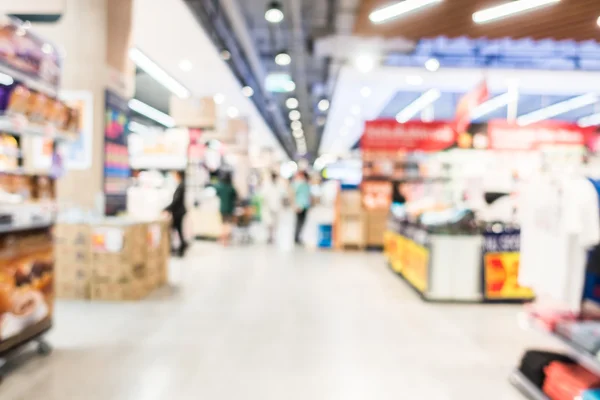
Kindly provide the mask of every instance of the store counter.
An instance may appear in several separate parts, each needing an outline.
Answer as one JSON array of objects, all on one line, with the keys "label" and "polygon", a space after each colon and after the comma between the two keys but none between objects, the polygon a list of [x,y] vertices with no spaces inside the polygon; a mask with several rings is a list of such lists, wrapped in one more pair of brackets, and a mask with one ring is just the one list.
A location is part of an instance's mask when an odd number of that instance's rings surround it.
[{"label": "store counter", "polygon": [[481,234],[452,234],[434,233],[419,225],[406,221],[398,220],[392,217],[389,222],[384,241],[384,251],[391,268],[408,282],[425,300],[445,302],[521,301],[533,298],[533,294],[529,289],[520,287],[517,282],[518,270],[518,257],[519,231],[510,231],[497,233],[489,232]]}]

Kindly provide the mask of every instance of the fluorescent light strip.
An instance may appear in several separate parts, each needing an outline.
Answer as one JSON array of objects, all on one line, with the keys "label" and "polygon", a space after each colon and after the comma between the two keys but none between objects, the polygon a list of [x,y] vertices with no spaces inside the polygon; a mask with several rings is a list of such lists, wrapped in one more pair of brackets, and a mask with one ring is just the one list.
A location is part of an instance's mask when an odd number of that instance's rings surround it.
[{"label": "fluorescent light strip", "polygon": [[180,98],[186,98],[190,96],[190,91],[149,58],[140,50],[136,48],[131,48],[129,51],[129,57],[135,64],[153,78],[159,83]]},{"label": "fluorescent light strip", "polygon": [[423,94],[417,99],[397,114],[396,118],[398,122],[403,123],[408,121],[417,114],[429,105],[435,102],[441,96],[441,92],[437,89],[431,89]]},{"label": "fluorescent light strip", "polygon": [[138,133],[144,133],[149,131],[149,127],[143,124],[141,124],[135,121],[130,121],[129,124],[129,129],[131,132]]},{"label": "fluorescent light strip", "polygon": [[482,10],[474,13],[472,16],[473,22],[480,24],[485,23],[534,9],[540,7],[549,5],[560,2],[560,0],[517,0],[497,6]]},{"label": "fluorescent light strip", "polygon": [[589,127],[593,126],[600,125],[600,113],[596,113],[598,114],[593,114],[589,116],[581,118],[578,122],[578,125],[585,128],[585,127]]},{"label": "fluorescent light strip", "polygon": [[596,103],[598,100],[598,96],[594,93],[591,93],[580,96],[561,102],[552,105],[522,116],[517,118],[517,123],[522,126],[527,125],[548,119],[568,112],[580,108]]},{"label": "fluorescent light strip", "polygon": [[508,92],[493,98],[478,106],[473,110],[472,110],[470,115],[471,121],[476,120],[496,110],[506,106],[513,101],[518,101],[518,93],[514,92]]},{"label": "fluorescent light strip", "polygon": [[175,126],[175,120],[170,116],[136,99],[131,99],[128,104],[130,109],[169,128]]},{"label": "fluorescent light strip", "polygon": [[443,0],[404,0],[406,1],[399,2],[392,5],[380,8],[374,11],[368,16],[372,23],[382,23],[410,12],[436,3],[439,3]]}]

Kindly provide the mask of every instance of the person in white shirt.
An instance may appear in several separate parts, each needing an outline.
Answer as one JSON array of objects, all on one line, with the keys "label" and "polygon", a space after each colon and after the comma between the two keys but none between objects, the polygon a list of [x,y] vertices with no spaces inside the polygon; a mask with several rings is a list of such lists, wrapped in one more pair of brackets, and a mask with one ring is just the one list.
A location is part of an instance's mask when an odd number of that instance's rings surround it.
[{"label": "person in white shirt", "polygon": [[286,194],[279,182],[279,176],[275,173],[265,175],[261,189],[261,196],[263,200],[261,211],[262,219],[265,225],[267,226],[269,235],[268,238],[269,243],[273,243],[275,237],[275,233],[277,228],[280,214],[284,205]]}]

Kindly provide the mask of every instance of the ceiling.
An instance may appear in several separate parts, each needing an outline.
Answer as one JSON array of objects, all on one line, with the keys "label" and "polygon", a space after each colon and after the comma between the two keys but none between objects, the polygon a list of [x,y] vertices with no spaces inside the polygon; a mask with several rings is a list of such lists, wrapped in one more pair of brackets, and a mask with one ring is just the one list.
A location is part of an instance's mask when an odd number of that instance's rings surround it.
[{"label": "ceiling", "polygon": [[476,38],[480,37],[495,38],[505,37],[518,38],[530,37],[536,39],[547,38],[560,39],[573,39],[579,41],[594,39],[600,41],[600,29],[596,23],[600,13],[600,0],[563,0],[558,3],[490,23],[478,25],[472,21],[472,14],[477,11],[508,2],[504,0],[445,0],[440,3],[429,6],[388,22],[377,25],[369,21],[369,14],[375,9],[390,3],[390,0],[362,0],[359,8],[354,31],[356,35],[369,36],[402,37],[416,41],[422,38],[442,36],[454,37],[465,36]]},{"label": "ceiling", "polygon": [[[228,107],[238,108],[240,116],[248,118],[250,128],[250,143],[252,150],[256,152],[265,147],[272,148],[280,158],[287,158],[283,149],[251,100],[242,94],[241,85],[222,59],[210,39],[192,15],[183,0],[136,0],[133,40],[135,45],[167,72],[190,90],[194,97],[211,97],[218,93],[224,94],[226,102],[218,107],[219,120],[224,121]],[[164,109],[168,96],[164,89],[154,83],[144,74],[138,74],[138,82],[137,97],[160,109]],[[190,60],[193,67],[191,71],[183,71],[179,66],[179,62],[184,59]]]},{"label": "ceiling", "polygon": [[[285,0],[281,2],[285,17],[280,24],[271,24],[265,20],[265,14],[270,0],[234,0],[243,16],[247,30],[253,44],[253,49],[257,54],[265,74],[281,72],[290,74],[296,85],[296,90],[290,93],[272,94],[288,127],[290,122],[288,116],[289,111],[284,102],[290,97],[296,97],[300,103],[298,108],[302,115],[301,119],[309,153],[315,154],[324,125],[317,123],[323,113],[316,107],[321,98],[329,96],[325,85],[329,79],[330,61],[325,57],[320,57],[315,54],[314,43],[317,38],[331,32],[334,28],[336,0],[307,0],[299,1]],[[287,52],[292,58],[292,63],[287,66],[277,65],[274,61],[276,54],[283,51]]]},{"label": "ceiling", "polygon": [[[383,117],[392,118],[401,110],[427,90],[435,88],[442,92],[442,97],[433,105],[433,117],[437,120],[446,120],[454,118],[456,100],[486,78],[491,95],[507,93],[510,85],[517,84],[520,97],[518,108],[518,116],[570,97],[591,92],[600,94],[600,80],[598,72],[588,71],[551,71],[457,68],[443,68],[436,72],[431,72],[422,67],[379,67],[368,73],[362,73],[352,66],[345,66],[340,72],[320,150],[321,154],[343,154],[353,147],[363,133],[364,121]],[[572,121],[590,114],[600,111],[598,103],[563,115],[559,118]],[[490,115],[505,118],[506,108]],[[368,98],[362,95],[369,93]],[[420,119],[421,115],[414,117]]]}]

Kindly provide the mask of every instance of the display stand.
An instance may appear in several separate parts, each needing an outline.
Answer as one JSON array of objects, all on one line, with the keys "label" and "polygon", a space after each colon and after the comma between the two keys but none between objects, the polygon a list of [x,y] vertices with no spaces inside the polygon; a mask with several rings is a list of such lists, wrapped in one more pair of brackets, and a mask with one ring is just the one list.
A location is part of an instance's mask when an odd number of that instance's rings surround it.
[{"label": "display stand", "polygon": [[[19,21],[3,19],[0,24],[5,46],[12,46],[14,51],[4,51],[0,57],[0,70],[3,75],[2,90],[7,100],[0,112],[0,263],[0,380],[3,373],[3,367],[18,353],[31,343],[36,343],[38,354],[49,355],[52,349],[43,336],[52,328],[54,303],[54,281],[55,277],[52,230],[57,212],[55,179],[62,166],[54,144],[60,141],[77,139],[80,122],[79,112],[65,104],[56,97],[60,80],[61,60],[51,44],[33,34],[30,29]],[[25,53],[17,51],[22,45],[30,49]],[[27,60],[20,60],[18,54],[27,54]]]},{"label": "display stand", "polygon": [[523,394],[527,399],[532,400],[549,400],[549,398],[537,387],[533,384],[518,370],[514,370],[511,374],[509,378],[509,382]]},{"label": "display stand", "polygon": [[[593,354],[577,345],[561,335],[549,330],[533,316],[524,315],[522,319],[526,328],[548,335],[565,348],[565,353],[578,364],[595,374],[600,376],[600,360]],[[530,399],[537,400],[548,400],[549,398],[538,388],[532,383],[519,371],[515,370],[509,377],[509,382]]]}]

